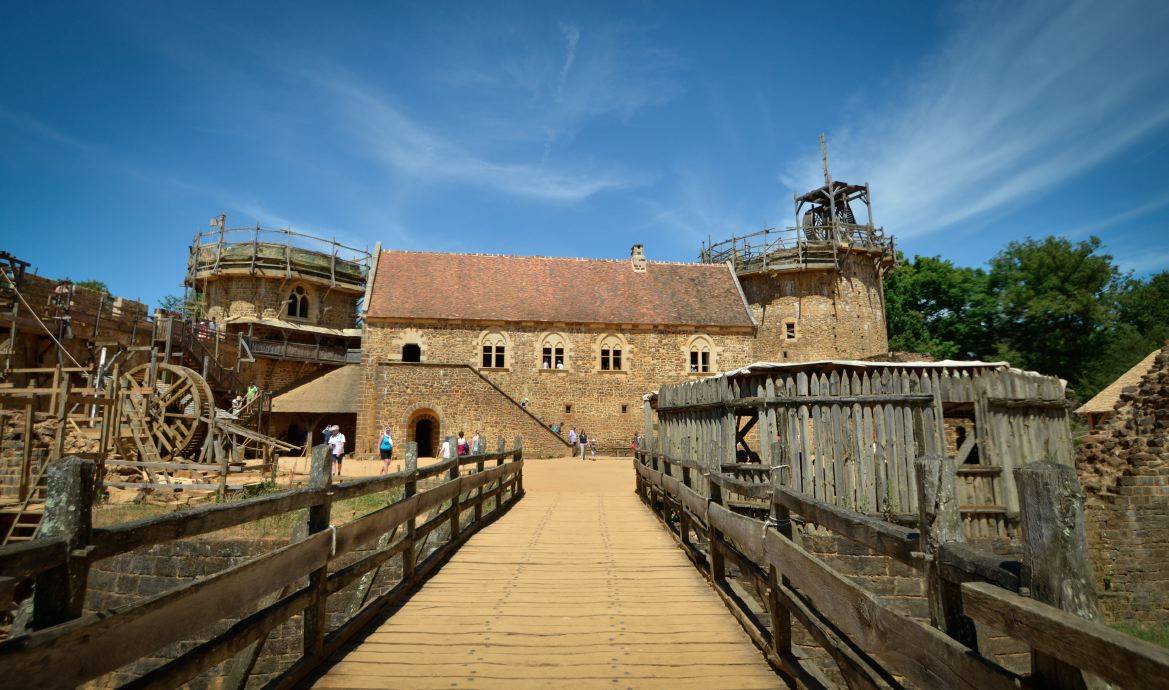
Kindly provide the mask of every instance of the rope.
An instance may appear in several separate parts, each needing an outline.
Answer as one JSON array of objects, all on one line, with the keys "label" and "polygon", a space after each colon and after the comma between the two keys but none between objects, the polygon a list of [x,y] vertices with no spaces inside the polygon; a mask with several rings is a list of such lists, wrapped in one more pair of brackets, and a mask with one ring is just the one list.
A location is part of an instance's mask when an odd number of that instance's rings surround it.
[{"label": "rope", "polygon": [[16,286],[12,278],[2,269],[0,269],[0,275],[2,275],[21,302],[33,316],[45,332],[62,352],[73,362],[76,367],[81,368],[82,366],[60,342],[40,318],[36,312],[27,301]]}]

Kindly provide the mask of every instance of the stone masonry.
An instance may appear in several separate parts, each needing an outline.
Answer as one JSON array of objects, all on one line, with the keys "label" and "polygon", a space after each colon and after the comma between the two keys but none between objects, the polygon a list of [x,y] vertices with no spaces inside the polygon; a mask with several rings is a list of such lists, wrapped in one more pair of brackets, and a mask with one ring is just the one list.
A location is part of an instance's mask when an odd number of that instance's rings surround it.
[{"label": "stone masonry", "polygon": [[1125,389],[1117,405],[1115,415],[1105,426],[1083,439],[1075,462],[1087,498],[1085,510],[1088,543],[1099,590],[1103,592],[1099,606],[1108,621],[1156,625],[1169,624],[1169,346],[1163,347],[1153,365],[1137,387]]},{"label": "stone masonry", "polygon": [[753,356],[755,361],[804,361],[818,359],[858,359],[886,353],[888,348],[881,275],[869,256],[846,253],[841,259],[841,270],[829,269],[747,274],[739,277],[745,296],[758,327]]},{"label": "stone masonry", "polygon": [[[743,366],[751,361],[752,338],[748,334],[668,331],[663,329],[622,330],[561,324],[460,327],[419,324],[370,324],[363,333],[363,361],[367,368],[362,394],[363,414],[359,414],[358,452],[372,452],[379,425],[389,422],[393,431],[410,439],[412,431],[404,427],[414,406],[429,404],[447,411],[442,434],[447,434],[447,419],[465,420],[448,428],[472,433],[480,419],[489,438],[502,435],[509,439],[522,430],[504,420],[529,426],[503,395],[469,398],[470,390],[488,390],[465,377],[472,389],[430,376],[422,381],[416,368],[377,365],[373,363],[401,362],[404,344],[419,344],[423,363],[464,365],[475,369],[518,403],[527,402],[525,409],[547,426],[563,421],[565,436],[569,428],[585,429],[598,442],[598,453],[628,452],[634,431],[643,429],[642,396],[659,385],[706,374],[690,373],[689,350],[697,338],[711,347],[711,371]],[[497,333],[505,343],[505,367],[481,368],[481,342]],[[610,336],[622,345],[622,369],[601,370],[599,360],[599,341]],[[565,344],[564,369],[543,368],[542,344],[552,338]],[[496,412],[475,408],[481,404],[502,406]],[[562,444],[546,449],[564,455]]]}]

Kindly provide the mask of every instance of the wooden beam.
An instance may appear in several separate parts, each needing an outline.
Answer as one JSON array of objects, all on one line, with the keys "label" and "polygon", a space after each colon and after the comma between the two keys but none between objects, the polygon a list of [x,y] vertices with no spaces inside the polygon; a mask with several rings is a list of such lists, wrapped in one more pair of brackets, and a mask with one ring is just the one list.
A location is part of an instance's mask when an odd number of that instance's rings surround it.
[{"label": "wooden beam", "polygon": [[985,583],[962,584],[966,612],[977,622],[1024,642],[1052,658],[1097,675],[1124,688],[1169,688],[1169,650],[1133,637],[1098,623],[1086,621],[1080,616]]}]

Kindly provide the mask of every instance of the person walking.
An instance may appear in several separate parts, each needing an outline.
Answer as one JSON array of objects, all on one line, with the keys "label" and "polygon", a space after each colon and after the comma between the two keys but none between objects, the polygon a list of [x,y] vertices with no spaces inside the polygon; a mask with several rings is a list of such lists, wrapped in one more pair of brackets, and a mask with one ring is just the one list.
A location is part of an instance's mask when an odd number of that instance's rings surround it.
[{"label": "person walking", "polygon": [[449,438],[444,438],[442,444],[441,443],[440,455],[443,460],[447,460],[451,459],[453,450],[450,443]]},{"label": "person walking", "polygon": [[379,474],[387,474],[392,461],[393,449],[393,441],[390,428],[387,425],[384,429],[379,446],[379,450],[383,465]]},{"label": "person walking", "polygon": [[590,454],[593,462],[597,461],[596,460],[596,442],[595,438],[590,440]]},{"label": "person walking", "polygon": [[470,443],[471,455],[479,455],[482,451],[482,445],[481,432],[476,431],[472,437]]},{"label": "person walking", "polygon": [[337,426],[334,424],[333,431],[329,438],[328,443],[332,451],[334,469],[337,476],[341,476],[342,466],[342,462],[345,451],[346,438]]},{"label": "person walking", "polygon": [[459,456],[465,456],[469,454],[469,447],[463,431],[458,432],[457,447],[457,452]]},{"label": "person walking", "polygon": [[577,451],[577,446],[578,436],[575,427],[572,427],[568,434],[568,442],[569,442],[572,454],[575,455]]},{"label": "person walking", "polygon": [[586,453],[589,441],[586,431],[582,429],[578,438],[578,441],[580,449],[580,457],[582,461],[586,461]]}]

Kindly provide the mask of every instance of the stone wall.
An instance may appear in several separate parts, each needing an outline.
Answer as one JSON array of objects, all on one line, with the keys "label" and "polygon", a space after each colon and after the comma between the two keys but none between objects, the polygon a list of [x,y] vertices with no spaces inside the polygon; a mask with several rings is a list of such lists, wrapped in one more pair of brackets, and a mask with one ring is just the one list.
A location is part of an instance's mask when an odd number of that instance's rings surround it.
[{"label": "stone wall", "polygon": [[[287,544],[287,539],[232,539],[194,538],[152,546],[96,562],[90,571],[86,604],[87,611],[98,611],[134,603],[169,590],[198,578],[208,576]],[[300,657],[302,644],[302,617],[297,615],[270,633],[247,684],[250,689],[262,687]],[[187,651],[199,643],[221,632],[239,619],[233,618],[219,622],[195,639],[179,641],[102,678],[98,687],[113,687],[123,684]],[[358,603],[356,583],[328,598],[327,608],[330,619],[330,629],[334,629],[350,616]],[[221,687],[232,667],[231,660],[209,669],[185,686],[196,689]],[[387,562],[372,587],[370,596],[376,596],[389,590],[401,577],[401,559],[395,558]],[[366,548],[347,555],[329,567],[334,570],[349,564],[368,554],[372,549]]]},{"label": "stone wall", "polygon": [[387,363],[367,367],[363,371],[361,407],[358,417],[355,453],[373,453],[382,428],[388,425],[399,443],[415,440],[411,421],[427,414],[438,421],[438,438],[455,435],[462,430],[469,439],[478,430],[488,439],[488,450],[494,450],[501,436],[510,448],[516,435],[522,436],[525,458],[565,457],[571,453],[564,442],[515,401],[510,399],[467,365]]},{"label": "stone wall", "polygon": [[1107,620],[1153,625],[1169,623],[1169,345],[1156,356],[1154,363],[1139,385],[1123,392],[1114,417],[1107,424],[1083,439],[1076,458],[1077,470],[1087,497],[1085,508],[1088,543],[1099,591],[1101,610]]},{"label": "stone wall", "polygon": [[740,276],[740,282],[758,328],[753,359],[763,361],[801,361],[837,358],[858,359],[887,352],[888,342],[883,303],[882,278],[870,257],[849,254],[841,259],[842,270],[826,269],[753,274]]},{"label": "stone wall", "polygon": [[362,295],[347,288],[331,288],[304,281],[247,276],[222,276],[205,282],[204,297],[208,318],[222,324],[227,317],[240,317],[291,320],[286,314],[287,297],[298,286],[302,287],[309,299],[309,317],[305,323],[333,328],[356,328],[356,303]]},{"label": "stone wall", "polygon": [[254,383],[262,390],[272,392],[285,390],[292,384],[309,380],[330,370],[338,368],[339,365],[331,365],[312,362],[278,359],[256,356],[254,362],[249,363],[245,362],[241,363],[239,379],[246,384]]},{"label": "stone wall", "polygon": [[[362,392],[362,409],[377,414],[377,424],[359,422],[359,429],[369,430],[388,420],[399,434],[409,414],[405,408],[431,403],[443,406],[447,414],[455,415],[461,403],[448,397],[426,398],[438,392],[417,387],[412,378],[399,382],[380,381],[380,400],[373,400],[372,371],[377,362],[401,362],[403,344],[419,344],[423,363],[470,365],[516,401],[527,401],[526,409],[548,426],[563,421],[566,435],[569,428],[585,429],[599,444],[598,451],[628,453],[633,433],[643,428],[642,395],[662,385],[708,374],[690,372],[690,348],[709,349],[711,373],[751,363],[753,338],[750,333],[705,333],[656,330],[631,330],[510,324],[503,326],[454,327],[446,325],[368,323],[363,334],[362,357],[367,382]],[[486,338],[498,336],[505,346],[505,367],[482,368],[481,347]],[[602,370],[600,362],[601,341],[609,337],[621,345],[621,370]],[[543,368],[542,346],[553,341],[564,343],[564,369]],[[468,421],[462,429],[471,434],[474,419],[488,422],[485,411],[474,410],[457,417]],[[513,431],[482,429],[492,438],[503,432],[510,440]],[[505,404],[505,398],[488,396],[483,403]],[[361,442],[367,445],[373,437],[362,431]],[[512,412],[500,411],[508,419],[520,420]],[[373,448],[359,445],[359,453]]]}]

